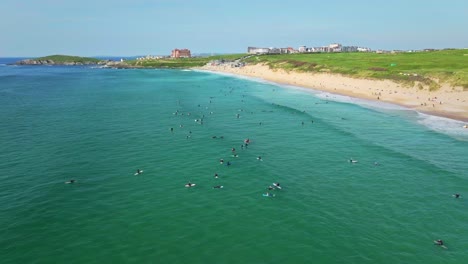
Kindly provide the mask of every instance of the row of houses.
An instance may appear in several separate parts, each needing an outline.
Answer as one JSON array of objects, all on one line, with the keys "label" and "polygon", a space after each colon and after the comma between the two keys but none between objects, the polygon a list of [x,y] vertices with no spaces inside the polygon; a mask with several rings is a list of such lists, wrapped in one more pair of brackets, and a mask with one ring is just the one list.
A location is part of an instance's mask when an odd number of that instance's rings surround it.
[{"label": "row of houses", "polygon": [[143,57],[139,57],[135,59],[139,61],[150,60],[156,60],[166,58],[190,58],[191,56],[191,51],[188,49],[173,49],[170,56],[160,56],[148,55]]},{"label": "row of houses", "polygon": [[371,49],[369,48],[354,46],[343,46],[338,43],[334,43],[327,46],[315,47],[311,47],[301,46],[296,50],[290,47],[286,48],[266,48],[252,47],[248,47],[247,52],[250,54],[285,54],[294,53],[327,52],[371,52]]}]

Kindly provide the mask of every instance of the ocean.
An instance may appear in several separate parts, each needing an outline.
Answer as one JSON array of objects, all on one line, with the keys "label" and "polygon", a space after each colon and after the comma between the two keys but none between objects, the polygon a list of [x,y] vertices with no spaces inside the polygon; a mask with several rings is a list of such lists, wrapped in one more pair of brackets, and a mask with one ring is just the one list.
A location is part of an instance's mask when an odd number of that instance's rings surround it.
[{"label": "ocean", "polygon": [[[394,105],[357,99],[257,80],[199,71],[155,69],[122,70],[87,67],[10,66],[0,62],[0,220],[0,263],[201,263],[361,263],[464,263],[468,258],[468,131],[462,128],[462,122],[423,114]],[[434,245],[436,239],[443,239],[447,249]],[[280,183],[281,189],[267,190],[274,183]],[[189,182],[197,184],[189,188],[184,186]],[[456,193],[462,194],[460,199],[452,197]],[[135,175],[137,168],[144,172]]]}]

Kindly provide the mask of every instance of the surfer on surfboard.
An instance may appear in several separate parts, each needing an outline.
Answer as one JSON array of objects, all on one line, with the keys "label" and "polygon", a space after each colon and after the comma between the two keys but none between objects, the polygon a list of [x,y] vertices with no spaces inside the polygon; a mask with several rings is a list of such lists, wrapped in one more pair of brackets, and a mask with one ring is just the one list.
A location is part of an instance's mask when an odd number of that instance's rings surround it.
[{"label": "surfer on surfboard", "polygon": [[281,188],[280,183],[273,183],[273,187],[274,186],[279,189],[283,188],[282,187]]},{"label": "surfer on surfboard", "polygon": [[437,240],[436,241],[435,239],[434,244],[439,246],[445,249],[447,249],[447,248],[444,244],[443,240],[439,239]]}]

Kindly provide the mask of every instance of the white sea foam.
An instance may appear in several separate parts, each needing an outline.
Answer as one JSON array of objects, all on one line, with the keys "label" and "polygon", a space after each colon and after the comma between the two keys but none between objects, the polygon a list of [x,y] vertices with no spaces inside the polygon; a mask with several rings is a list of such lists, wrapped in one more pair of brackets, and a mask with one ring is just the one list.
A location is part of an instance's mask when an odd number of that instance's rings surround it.
[{"label": "white sea foam", "polygon": [[398,110],[407,111],[411,109],[398,105],[390,103],[365,99],[357,98],[349,96],[342,95],[330,93],[328,92],[316,91],[316,96],[321,99],[339,102],[356,104],[364,107],[379,110],[379,109],[392,110]]},{"label": "white sea foam", "polygon": [[[321,92],[319,91],[314,94],[321,99],[339,102],[355,104],[378,111],[386,112],[390,111],[397,114],[403,118],[409,119],[434,131],[450,136],[459,140],[468,141],[468,128],[462,127],[467,124],[458,120],[442,117],[421,113],[409,108],[394,104],[378,101],[356,98],[348,96],[334,94],[326,92]],[[408,115],[408,112],[413,113],[413,114]]]},{"label": "white sea foam", "polygon": [[468,124],[466,122],[460,121],[442,117],[430,115],[418,112],[417,121],[418,123],[427,127],[437,132],[449,135],[460,140],[468,141],[468,128],[463,127]]},{"label": "white sea foam", "polygon": [[[409,108],[394,104],[385,102],[358,98],[344,95],[341,95],[303,87],[276,83],[259,78],[252,77],[248,77],[230,73],[223,73],[212,71],[198,70],[196,71],[205,72],[228,76],[264,83],[271,84],[289,89],[292,89],[307,92],[313,94],[318,98],[325,100],[338,102],[354,104],[377,111],[386,112],[392,111],[390,112],[398,114],[403,118],[410,119],[419,124],[439,133],[445,134],[459,140],[468,141],[468,128],[464,128],[463,126],[468,124],[458,120],[421,113]],[[408,115],[408,113],[415,113],[413,114]]]},{"label": "white sea foam", "polygon": [[197,69],[193,71],[209,73],[219,75],[237,78],[240,79],[248,80],[257,82],[261,83],[265,83],[274,85],[278,85],[278,83],[273,82],[263,79],[254,77],[239,75],[232,73],[218,72],[216,71],[204,70]]}]

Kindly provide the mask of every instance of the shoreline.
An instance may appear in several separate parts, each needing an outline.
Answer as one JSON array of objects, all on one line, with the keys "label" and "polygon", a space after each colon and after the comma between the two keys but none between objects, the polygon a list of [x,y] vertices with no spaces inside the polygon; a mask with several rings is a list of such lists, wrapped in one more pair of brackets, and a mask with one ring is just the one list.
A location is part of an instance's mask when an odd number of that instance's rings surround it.
[{"label": "shoreline", "polygon": [[400,84],[389,80],[358,79],[344,76],[338,74],[322,73],[313,73],[287,72],[283,70],[271,70],[267,65],[248,65],[241,67],[232,67],[228,65],[208,66],[209,65],[195,68],[195,69],[218,73],[226,73],[241,76],[257,78],[280,84],[302,87],[330,93],[358,98],[395,104],[401,106],[426,114],[453,119],[464,122],[468,122],[468,91],[464,91],[462,87],[453,87],[447,84],[442,84],[440,88],[436,91],[430,91],[426,88],[421,90],[417,88],[418,82],[412,87],[404,87]]}]

